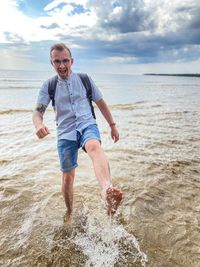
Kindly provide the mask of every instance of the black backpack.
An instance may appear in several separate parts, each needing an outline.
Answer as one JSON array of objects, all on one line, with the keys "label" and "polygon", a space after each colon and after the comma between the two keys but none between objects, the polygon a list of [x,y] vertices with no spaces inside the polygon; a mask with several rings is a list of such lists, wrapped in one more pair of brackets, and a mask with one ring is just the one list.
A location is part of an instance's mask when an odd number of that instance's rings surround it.
[{"label": "black backpack", "polygon": [[[96,118],[94,111],[94,108],[92,104],[92,89],[90,81],[88,75],[83,73],[78,73],[79,76],[86,90],[86,94],[90,105],[92,114],[94,118],[95,120]],[[52,102],[52,106],[55,107],[55,95],[56,89],[58,78],[58,76],[56,75],[48,80],[48,91],[50,98]]]}]

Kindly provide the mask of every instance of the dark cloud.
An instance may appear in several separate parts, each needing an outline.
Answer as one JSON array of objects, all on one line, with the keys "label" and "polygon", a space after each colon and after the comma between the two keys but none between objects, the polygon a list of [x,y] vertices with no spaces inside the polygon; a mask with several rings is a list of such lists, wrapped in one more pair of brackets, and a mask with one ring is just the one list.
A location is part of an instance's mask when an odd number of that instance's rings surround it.
[{"label": "dark cloud", "polygon": [[189,22],[188,23],[188,29],[195,29],[199,30],[200,33],[200,15],[199,17],[200,11],[200,6],[197,8],[193,8],[189,14],[190,14],[191,18]]},{"label": "dark cloud", "polygon": [[113,1],[113,3],[103,0],[100,5],[98,1],[90,1],[91,7],[95,8],[99,21],[99,26],[108,30],[114,30],[121,33],[138,32],[147,30],[151,30],[155,28],[155,21],[152,16],[151,10],[146,9],[143,0],[122,1],[122,0],[117,1]]},{"label": "dark cloud", "polygon": [[92,39],[64,38],[64,35],[62,40],[65,42],[70,41],[70,43],[78,44],[84,49],[74,49],[75,55],[77,54],[82,60],[90,58],[91,59],[99,59],[109,57],[121,57],[128,58],[127,63],[141,63],[164,62],[183,61],[187,61],[195,60],[199,58],[200,52],[200,45],[199,49],[193,45],[194,41],[191,33],[191,37],[184,34],[180,33],[181,34],[173,33],[174,34],[169,33],[164,36],[154,35],[145,36],[141,34],[130,34],[119,39],[114,41]]},{"label": "dark cloud", "polygon": [[157,1],[157,5],[152,2],[149,6],[145,5],[145,1],[141,0],[135,0],[125,1],[121,0],[115,1],[108,1],[104,0],[100,2],[94,0],[89,2],[90,6],[94,9],[98,17],[98,29],[108,35],[115,35],[116,38],[110,40],[109,38],[92,40],[79,40],[84,45],[88,45],[95,48],[100,51],[106,56],[128,57],[132,57],[134,62],[136,61],[144,63],[166,61],[194,60],[200,57],[198,44],[200,46],[200,5],[199,1],[194,0],[189,3],[185,4],[180,1],[179,6],[174,5],[170,6],[167,1]]},{"label": "dark cloud", "polygon": [[12,43],[22,43],[22,44],[24,43],[24,39],[20,36],[17,34],[10,32],[4,32],[4,34],[6,38],[6,40],[7,40]]},{"label": "dark cloud", "polygon": [[52,23],[51,25],[47,26],[41,25],[40,27],[44,29],[54,29],[59,28],[59,25],[56,23]]},{"label": "dark cloud", "polygon": [[[90,0],[84,8],[82,6],[73,4],[74,10],[70,16],[86,12],[88,16],[94,12],[97,17],[97,22],[93,27],[83,26],[71,26],[66,19],[62,22],[64,26],[68,25],[69,29],[64,32],[56,36],[58,42],[65,42],[72,50],[74,57],[83,62],[89,59],[94,60],[109,57],[117,57],[127,58],[127,63],[175,62],[197,60],[200,56],[200,2],[196,0],[188,1],[186,5],[183,1],[175,1],[173,5],[169,5],[167,0],[160,1],[128,0],[130,1],[118,0],[109,1],[107,0]],[[31,43],[34,49],[29,53],[40,61],[44,62],[49,55],[49,51],[45,47],[49,47],[56,41],[46,40],[48,41]],[[7,41],[15,43],[24,43],[24,41],[19,35],[8,32],[5,33]],[[49,25],[41,25],[41,28],[49,30],[52,29],[60,28],[56,21]]]},{"label": "dark cloud", "polygon": [[[112,1],[102,0],[101,2],[97,0],[91,0],[87,5],[88,10],[94,10],[98,18],[97,23],[94,28],[89,30],[83,27],[74,28],[74,34],[70,35],[61,34],[57,35],[59,41],[64,42],[70,46],[78,45],[80,48],[72,48],[72,52],[75,58],[82,61],[89,59],[97,59],[109,57],[123,57],[128,59],[127,63],[175,62],[195,60],[200,57],[200,16],[200,5],[196,0],[185,5],[181,1],[179,6],[171,8],[166,1],[157,1],[157,5],[152,2],[148,7],[143,0],[135,0],[123,1],[125,0]],[[108,38],[113,35],[115,38]],[[57,27],[56,23],[52,26]]]},{"label": "dark cloud", "polygon": [[189,28],[195,29],[199,29],[200,31],[200,17],[196,17],[191,23]]}]

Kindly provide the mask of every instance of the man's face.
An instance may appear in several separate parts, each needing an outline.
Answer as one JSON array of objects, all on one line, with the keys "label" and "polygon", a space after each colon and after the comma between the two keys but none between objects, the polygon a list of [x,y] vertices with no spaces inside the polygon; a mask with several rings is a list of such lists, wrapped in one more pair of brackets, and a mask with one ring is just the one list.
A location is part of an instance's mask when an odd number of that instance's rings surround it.
[{"label": "man's face", "polygon": [[71,71],[71,67],[73,63],[73,58],[71,58],[69,51],[66,49],[62,51],[53,50],[51,53],[51,63],[53,66],[55,70],[61,79],[65,79],[70,75]]}]

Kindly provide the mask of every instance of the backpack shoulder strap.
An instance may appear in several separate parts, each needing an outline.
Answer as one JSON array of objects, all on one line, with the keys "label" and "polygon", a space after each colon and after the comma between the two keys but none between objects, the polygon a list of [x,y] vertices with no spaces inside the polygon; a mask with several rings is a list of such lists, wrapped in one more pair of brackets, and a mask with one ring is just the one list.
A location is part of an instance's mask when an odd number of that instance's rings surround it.
[{"label": "backpack shoulder strap", "polygon": [[95,120],[96,118],[93,105],[92,104],[92,88],[90,80],[87,74],[83,73],[78,73],[79,76],[86,90],[86,94],[90,105],[92,114],[94,118]]},{"label": "backpack shoulder strap", "polygon": [[55,97],[56,87],[58,79],[58,76],[57,75],[53,77],[48,80],[48,91],[50,98],[52,102],[52,106],[55,107]]}]

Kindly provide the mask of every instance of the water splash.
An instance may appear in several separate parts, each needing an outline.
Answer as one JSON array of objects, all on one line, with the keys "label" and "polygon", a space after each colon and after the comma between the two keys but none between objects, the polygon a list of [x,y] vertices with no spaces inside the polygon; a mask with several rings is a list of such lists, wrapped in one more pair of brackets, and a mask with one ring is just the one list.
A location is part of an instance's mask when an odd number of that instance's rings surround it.
[{"label": "water splash", "polygon": [[85,267],[89,267],[93,266],[98,267],[107,267],[118,266],[115,264],[119,264],[119,266],[130,266],[134,263],[141,264],[136,266],[141,266],[145,267],[147,261],[147,255],[143,252],[140,249],[139,243],[135,237],[131,234],[126,231],[125,228],[114,219],[109,218],[101,213],[101,216],[98,212],[98,216],[91,213],[87,215],[87,219],[83,230],[85,231],[78,232],[75,237],[73,242],[80,248],[87,258],[86,262]]}]

